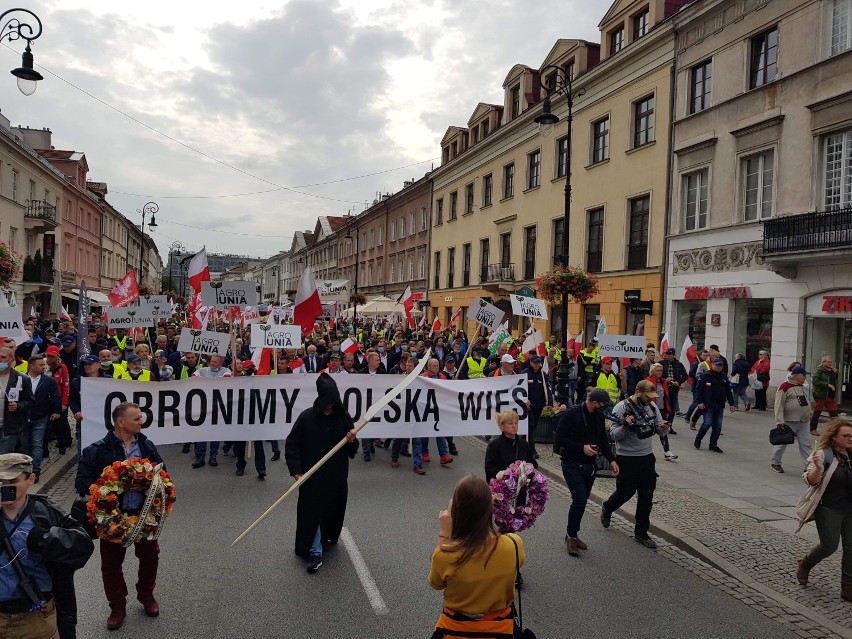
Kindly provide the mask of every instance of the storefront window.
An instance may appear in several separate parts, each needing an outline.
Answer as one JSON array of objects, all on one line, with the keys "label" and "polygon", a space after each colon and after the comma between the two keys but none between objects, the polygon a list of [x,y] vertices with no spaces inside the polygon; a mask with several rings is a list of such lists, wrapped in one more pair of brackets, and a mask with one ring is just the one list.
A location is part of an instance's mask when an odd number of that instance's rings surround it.
[{"label": "storefront window", "polygon": [[626,320],[624,325],[626,328],[627,334],[637,336],[645,336],[645,330],[646,314],[637,314],[630,311],[629,305],[625,305]]},{"label": "storefront window", "polygon": [[697,352],[705,348],[707,311],[707,305],[705,301],[676,301],[675,305],[676,323],[676,335],[674,347],[679,350],[686,337],[690,337]]},{"label": "storefront window", "polygon": [[733,321],[734,327],[733,342],[734,350],[728,354],[730,359],[737,353],[743,353],[748,361],[752,363],[757,360],[759,350],[765,350],[771,353],[773,314],[773,307],[774,301],[770,299],[739,299],[734,302],[734,310]]},{"label": "storefront window", "polygon": [[586,304],[584,307],[585,318],[584,319],[584,334],[583,338],[584,344],[589,344],[597,332],[598,322],[600,318],[600,306],[595,304]]}]

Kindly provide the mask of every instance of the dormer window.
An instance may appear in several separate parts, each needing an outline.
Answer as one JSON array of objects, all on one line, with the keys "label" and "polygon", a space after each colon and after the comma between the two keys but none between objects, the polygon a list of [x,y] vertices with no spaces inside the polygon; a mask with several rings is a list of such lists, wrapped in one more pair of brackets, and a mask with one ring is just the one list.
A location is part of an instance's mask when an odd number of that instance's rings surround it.
[{"label": "dormer window", "polygon": [[570,60],[562,67],[567,77],[572,80],[575,78],[575,60]]},{"label": "dormer window", "polygon": [[450,151],[449,147],[444,147],[443,152],[443,158],[442,162],[445,163],[449,162],[450,156]]},{"label": "dormer window", "polygon": [[482,130],[482,139],[484,140],[489,134],[489,122],[490,121],[486,120],[481,123]]},{"label": "dormer window", "polygon": [[623,25],[610,33],[610,55],[614,55],[622,50],[624,46],[625,35]]},{"label": "dormer window", "polygon": [[478,127],[473,127],[473,143],[474,145],[478,143],[479,141],[479,127],[477,126]]},{"label": "dormer window", "polygon": [[646,8],[645,10],[633,18],[633,40],[636,40],[647,34],[649,27],[649,10]]},{"label": "dormer window", "polygon": [[520,85],[517,85],[511,89],[511,109],[510,111],[511,115],[511,119],[517,118],[520,114]]},{"label": "dormer window", "polygon": [[451,145],[451,158],[455,158],[458,154],[458,143],[457,141],[453,141]]}]

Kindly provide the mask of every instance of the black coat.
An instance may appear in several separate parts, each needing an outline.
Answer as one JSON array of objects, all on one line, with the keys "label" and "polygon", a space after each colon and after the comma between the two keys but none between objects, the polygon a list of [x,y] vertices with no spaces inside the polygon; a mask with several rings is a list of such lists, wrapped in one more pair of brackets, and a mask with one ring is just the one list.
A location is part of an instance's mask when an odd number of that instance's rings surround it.
[{"label": "black coat", "polygon": [[30,410],[30,420],[39,419],[54,413],[61,413],[61,398],[58,386],[56,382],[49,373],[42,375],[34,394],[33,404]]},{"label": "black coat", "polygon": [[[82,374],[72,380],[70,384],[69,405],[72,415],[81,412],[81,378],[86,376]],[[100,378],[111,378],[111,376],[99,370],[97,377]]]},{"label": "black coat", "polygon": [[[86,497],[89,493],[89,488],[101,475],[105,467],[116,461],[123,461],[125,457],[124,445],[111,429],[104,438],[88,446],[83,450],[79,460],[75,488],[78,494]],[[155,446],[144,434],[138,433],[137,439],[142,459],[146,458],[155,464],[163,462]]]},{"label": "black coat", "polygon": [[585,444],[596,445],[601,454],[612,462],[615,458],[610,447],[604,423],[604,413],[589,413],[584,401],[583,403],[564,412],[560,417],[558,422],[554,440],[554,449],[559,451],[563,462],[589,464],[594,463],[594,458],[585,454],[584,449]]},{"label": "black coat", "polygon": [[710,409],[717,408],[723,408],[726,401],[731,406],[735,406],[731,388],[727,376],[722,373],[717,373],[711,370],[705,373],[697,382],[696,393],[696,398],[699,404],[703,404]]},{"label": "black coat", "polygon": [[18,384],[18,380],[21,380],[21,387],[16,410],[13,412],[9,410],[9,402],[7,401],[5,405],[3,426],[0,430],[0,436],[16,435],[22,433],[26,428],[33,401],[32,385],[29,376],[23,375],[14,369],[10,369],[7,390],[16,388]]},{"label": "black coat", "polygon": [[305,355],[302,359],[306,370],[310,373],[318,373],[327,367],[327,363],[326,358],[318,354],[314,356],[315,360],[315,367],[310,369],[309,365],[310,355]]},{"label": "black coat", "polygon": [[[323,543],[336,543],[342,530],[348,495],[348,469],[349,459],[354,457],[358,448],[356,440],[338,451],[310,478],[299,489],[295,551],[297,555],[307,558],[318,526],[320,527]],[[317,380],[317,397],[312,408],[307,409],[300,414],[285,442],[285,459],[291,476],[304,474],[354,428],[354,422],[343,406],[338,389],[332,377],[322,373]],[[333,403],[334,410],[331,415],[322,414],[322,407]]]},{"label": "black coat", "polygon": [[486,480],[490,481],[499,472],[505,469],[514,462],[520,459],[531,463],[537,468],[537,463],[527,441],[517,436],[513,440],[502,434],[498,437],[492,438],[488,444],[485,457],[485,468]]}]

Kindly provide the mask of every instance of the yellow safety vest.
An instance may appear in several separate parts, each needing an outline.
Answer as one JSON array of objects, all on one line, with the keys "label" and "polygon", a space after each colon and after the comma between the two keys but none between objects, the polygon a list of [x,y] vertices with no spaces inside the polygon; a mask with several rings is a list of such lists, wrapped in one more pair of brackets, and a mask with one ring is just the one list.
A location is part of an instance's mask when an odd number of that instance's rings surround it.
[{"label": "yellow safety vest", "polygon": [[594,387],[606,390],[609,395],[612,402],[617,404],[619,396],[619,379],[617,375],[612,372],[608,374],[600,372],[595,382]]},{"label": "yellow safety vest", "polygon": [[483,358],[478,362],[472,357],[468,357],[466,360],[468,367],[468,378],[471,379],[484,378],[485,376],[484,370],[487,365],[487,359]]},{"label": "yellow safety vest", "polygon": [[15,370],[25,376],[28,372],[28,361],[25,361],[20,364],[14,367],[14,371]]},{"label": "yellow safety vest", "polygon": [[[554,359],[557,363],[561,363],[562,357],[562,350],[558,347],[554,346],[556,352],[554,355]],[[551,347],[550,348],[549,340],[545,342],[546,351],[546,355],[549,356]]]},{"label": "yellow safety vest", "polygon": [[123,351],[126,349],[127,339],[128,341],[128,336],[126,336],[122,339],[117,336],[114,336],[113,340],[114,339],[118,347]]},{"label": "yellow safety vest", "polygon": [[585,348],[581,350],[581,354],[586,361],[588,362],[584,369],[586,373],[591,374],[595,371],[594,370],[595,350],[589,351],[588,352]]},{"label": "yellow safety vest", "polygon": [[148,382],[151,381],[151,372],[148,370],[143,370],[138,378],[135,380],[132,378],[129,372],[124,372],[119,379],[134,381]]}]

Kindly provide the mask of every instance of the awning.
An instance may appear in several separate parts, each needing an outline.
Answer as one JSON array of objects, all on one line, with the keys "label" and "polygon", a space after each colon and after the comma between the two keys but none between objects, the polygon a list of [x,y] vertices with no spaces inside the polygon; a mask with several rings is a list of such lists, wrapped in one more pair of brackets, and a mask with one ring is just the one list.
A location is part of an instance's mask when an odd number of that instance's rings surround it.
[{"label": "awning", "polygon": [[91,301],[97,305],[111,305],[108,295],[97,291],[88,291],[88,295]]},{"label": "awning", "polygon": [[69,292],[62,292],[61,295],[64,298],[71,299],[69,300],[79,301],[79,297],[77,293]]}]

